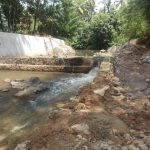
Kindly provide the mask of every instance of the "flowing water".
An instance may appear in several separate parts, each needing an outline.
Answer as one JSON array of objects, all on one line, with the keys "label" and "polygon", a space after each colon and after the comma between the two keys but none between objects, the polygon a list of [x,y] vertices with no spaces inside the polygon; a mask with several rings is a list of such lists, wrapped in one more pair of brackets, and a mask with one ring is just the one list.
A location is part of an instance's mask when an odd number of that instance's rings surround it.
[{"label": "flowing water", "polygon": [[15,146],[19,143],[27,139],[32,131],[36,128],[37,128],[48,120],[48,114],[49,112],[52,108],[53,104],[59,101],[66,100],[67,100],[71,97],[77,94],[79,88],[91,82],[95,77],[98,71],[98,68],[94,68],[87,74],[75,74],[61,73],[27,72],[16,72],[4,71],[0,72],[0,79],[8,78],[13,79],[27,79],[31,77],[35,76],[39,77],[47,82],[48,86],[48,90],[45,92],[40,94],[37,98],[33,99],[28,99],[28,100],[24,98],[22,100],[18,99],[12,95],[11,96],[11,92],[9,92],[10,94],[0,92],[0,146],[0,150],[2,146],[6,146],[10,149]]}]

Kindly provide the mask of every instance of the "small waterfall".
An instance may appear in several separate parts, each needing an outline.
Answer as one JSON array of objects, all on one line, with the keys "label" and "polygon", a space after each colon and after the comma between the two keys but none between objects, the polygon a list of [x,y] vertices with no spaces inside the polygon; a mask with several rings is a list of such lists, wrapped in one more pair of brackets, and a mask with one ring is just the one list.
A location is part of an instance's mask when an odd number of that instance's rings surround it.
[{"label": "small waterfall", "polygon": [[81,74],[80,76],[76,77],[70,77],[62,80],[56,81],[51,81],[49,84],[49,90],[41,95],[35,100],[37,103],[37,105],[41,105],[45,103],[52,102],[59,99],[60,97],[63,98],[67,98],[73,94],[77,93],[80,87],[82,87],[93,81],[94,77],[95,78],[98,71],[98,67],[94,68],[87,74]]}]

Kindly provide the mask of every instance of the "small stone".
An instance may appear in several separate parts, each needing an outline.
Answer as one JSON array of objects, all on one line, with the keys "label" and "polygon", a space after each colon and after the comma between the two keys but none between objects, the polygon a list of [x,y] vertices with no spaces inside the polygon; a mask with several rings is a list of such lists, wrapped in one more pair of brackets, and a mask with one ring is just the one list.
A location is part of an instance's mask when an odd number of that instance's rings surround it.
[{"label": "small stone", "polygon": [[139,136],[140,138],[144,138],[145,136],[143,132],[141,132]]},{"label": "small stone", "polygon": [[144,144],[139,144],[139,148],[142,150],[148,150],[149,148]]},{"label": "small stone", "polygon": [[131,133],[135,133],[136,131],[132,129],[130,131]]},{"label": "small stone", "polygon": [[87,124],[76,124],[72,126],[71,125],[71,129],[78,133],[82,133],[88,135],[90,134],[89,127]]},{"label": "small stone", "polygon": [[128,150],[128,147],[126,146],[124,146],[120,149],[123,150]]},{"label": "small stone", "polygon": [[82,147],[86,150],[88,150],[88,147],[85,145]]},{"label": "small stone", "polygon": [[99,51],[102,53],[105,53],[107,51],[103,49]]},{"label": "small stone", "polygon": [[5,82],[10,82],[12,81],[8,78],[4,79]]},{"label": "small stone", "polygon": [[150,79],[146,79],[145,82],[149,83],[150,81]]},{"label": "small stone", "polygon": [[83,138],[82,135],[77,135],[78,140],[79,139],[82,139]]},{"label": "small stone", "polygon": [[30,82],[34,84],[37,83],[41,83],[40,78],[36,77],[31,77],[29,80]]},{"label": "small stone", "polygon": [[6,88],[7,89],[2,89],[2,92],[8,92],[10,90]]},{"label": "small stone", "polygon": [[66,105],[62,103],[61,103],[57,103],[56,106],[58,108],[62,108]]},{"label": "small stone", "polygon": [[149,146],[150,148],[150,136],[145,136],[144,139],[145,144]]},{"label": "small stone", "polygon": [[113,144],[113,141],[108,141],[108,144],[111,145]]},{"label": "small stone", "polygon": [[104,87],[100,89],[94,90],[94,93],[100,95],[100,96],[104,96],[106,91],[109,89],[109,86],[104,86]]},{"label": "small stone", "polygon": [[17,145],[17,147],[13,150],[27,150],[26,145],[27,147],[27,144],[31,141],[26,141],[22,143]]},{"label": "small stone", "polygon": [[99,146],[103,149],[106,150],[110,149],[110,148],[109,144],[105,143],[103,143]]},{"label": "small stone", "polygon": [[134,146],[135,145],[130,145],[128,146],[129,150],[141,150],[139,148]]},{"label": "small stone", "polygon": [[125,134],[124,136],[126,140],[130,140],[131,138],[130,134],[126,133],[128,134]]}]

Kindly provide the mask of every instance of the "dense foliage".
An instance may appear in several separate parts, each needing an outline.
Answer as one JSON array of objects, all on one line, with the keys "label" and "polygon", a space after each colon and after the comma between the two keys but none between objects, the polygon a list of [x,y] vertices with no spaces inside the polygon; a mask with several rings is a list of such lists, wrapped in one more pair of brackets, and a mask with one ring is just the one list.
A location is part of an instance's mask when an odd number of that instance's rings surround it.
[{"label": "dense foliage", "polygon": [[71,44],[74,48],[81,49],[104,49],[114,44],[120,44],[123,42],[132,38],[136,38],[144,36],[150,36],[150,0],[116,0],[115,3],[111,0],[101,0],[100,6],[104,6],[99,11],[95,11],[95,0],[0,0],[0,30],[6,32],[14,32],[18,33],[31,34],[50,35],[64,39]]}]

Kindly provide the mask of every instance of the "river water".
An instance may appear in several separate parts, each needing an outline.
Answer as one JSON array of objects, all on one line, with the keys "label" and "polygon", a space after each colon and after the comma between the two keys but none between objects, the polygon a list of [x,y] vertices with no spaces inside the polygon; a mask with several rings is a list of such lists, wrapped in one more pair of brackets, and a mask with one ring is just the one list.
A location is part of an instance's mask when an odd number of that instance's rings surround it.
[{"label": "river water", "polygon": [[37,98],[33,99],[27,99],[29,100],[24,99],[20,100],[15,97],[9,92],[10,94],[0,92],[0,149],[4,146],[9,147],[7,148],[12,149],[14,147],[19,143],[27,139],[32,131],[37,128],[48,120],[48,114],[49,112],[52,108],[54,103],[64,100],[69,100],[69,98],[76,95],[80,87],[81,87],[91,82],[95,78],[98,71],[98,68],[94,68],[87,74],[81,74],[59,73],[53,73],[37,72],[33,72],[1,71],[0,74],[0,79],[7,79],[5,78],[14,79],[28,79],[31,77],[40,77],[40,79],[45,81],[48,85],[48,90],[45,92],[40,94]]}]

